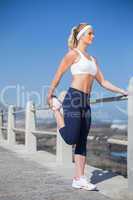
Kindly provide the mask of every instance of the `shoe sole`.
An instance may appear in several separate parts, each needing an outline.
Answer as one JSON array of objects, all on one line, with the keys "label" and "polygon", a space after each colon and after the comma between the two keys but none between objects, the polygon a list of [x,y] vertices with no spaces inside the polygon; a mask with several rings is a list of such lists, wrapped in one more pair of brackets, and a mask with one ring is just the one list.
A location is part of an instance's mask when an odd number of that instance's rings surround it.
[{"label": "shoe sole", "polygon": [[77,189],[81,189],[81,187],[79,186],[72,186],[72,187]]},{"label": "shoe sole", "polygon": [[97,189],[97,187],[90,189],[83,186],[81,188],[89,191],[93,191]]},{"label": "shoe sole", "polygon": [[93,191],[97,189],[97,187],[90,189],[83,186],[72,186],[73,188],[78,189],[84,189],[89,191]]}]

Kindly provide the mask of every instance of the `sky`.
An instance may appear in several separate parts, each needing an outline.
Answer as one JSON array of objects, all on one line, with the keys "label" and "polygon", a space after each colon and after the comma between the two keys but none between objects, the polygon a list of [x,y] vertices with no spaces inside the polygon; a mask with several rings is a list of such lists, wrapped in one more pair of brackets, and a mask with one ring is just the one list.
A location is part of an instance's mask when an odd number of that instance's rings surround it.
[{"label": "sky", "polygon": [[[88,54],[96,57],[100,68],[106,80],[108,80],[115,85],[124,89],[127,89],[129,81],[133,74],[133,64],[132,60],[133,56],[133,28],[132,24],[133,18],[133,0],[59,0],[0,0],[0,67],[1,71],[0,76],[0,101],[9,104],[14,104],[24,106],[29,96],[38,104],[42,105],[48,89],[54,77],[56,71],[59,66],[61,60],[68,50],[67,41],[71,28],[76,25],[82,22],[87,22],[93,26],[95,33],[95,37],[92,44],[87,49]],[[94,83],[92,93],[93,97],[99,97],[114,96],[116,94],[106,90],[99,85],[95,80]],[[69,69],[63,76],[57,88],[57,94],[63,90],[67,90],[71,83],[72,76]]]}]

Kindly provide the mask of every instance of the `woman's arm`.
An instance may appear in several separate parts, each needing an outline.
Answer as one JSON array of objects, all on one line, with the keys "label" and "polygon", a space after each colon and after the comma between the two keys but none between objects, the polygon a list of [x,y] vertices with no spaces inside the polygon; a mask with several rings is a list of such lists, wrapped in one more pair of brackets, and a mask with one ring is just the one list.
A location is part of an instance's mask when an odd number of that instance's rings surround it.
[{"label": "woman's arm", "polygon": [[99,67],[97,62],[96,57],[95,59],[94,57],[97,68],[97,73],[95,77],[95,78],[101,86],[108,90],[109,90],[113,92],[120,93],[124,95],[128,95],[128,91],[125,91],[125,90],[114,85],[110,82],[107,80],[105,80],[104,76]]},{"label": "woman's arm", "polygon": [[61,79],[62,75],[66,72],[69,67],[74,61],[76,57],[77,53],[73,50],[70,50],[63,58],[61,61],[59,66],[56,72],[53,80],[50,86],[48,93],[48,97],[52,97],[51,96],[53,93],[55,89],[58,85]]}]

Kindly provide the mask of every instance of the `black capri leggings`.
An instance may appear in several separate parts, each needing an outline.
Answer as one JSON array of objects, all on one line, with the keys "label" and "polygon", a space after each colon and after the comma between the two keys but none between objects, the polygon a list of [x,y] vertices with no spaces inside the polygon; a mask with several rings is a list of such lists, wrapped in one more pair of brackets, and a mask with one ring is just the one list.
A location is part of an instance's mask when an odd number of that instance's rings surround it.
[{"label": "black capri leggings", "polygon": [[64,121],[65,125],[65,126],[59,129],[59,131],[62,137],[67,144],[72,145],[76,144],[75,150],[75,154],[80,154],[86,156],[86,152],[87,138],[90,128],[91,122],[91,114],[90,99],[90,95],[82,91],[72,87],[69,87],[66,94],[62,104],[63,108]]}]

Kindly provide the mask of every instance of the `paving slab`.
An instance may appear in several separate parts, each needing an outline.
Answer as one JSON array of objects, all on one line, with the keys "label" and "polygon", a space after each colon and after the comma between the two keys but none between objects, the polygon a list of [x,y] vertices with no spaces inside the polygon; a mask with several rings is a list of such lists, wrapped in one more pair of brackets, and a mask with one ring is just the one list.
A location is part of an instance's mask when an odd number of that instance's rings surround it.
[{"label": "paving slab", "polygon": [[56,156],[52,154],[45,151],[39,151],[35,153],[30,153],[26,151],[24,145],[9,145],[6,143],[2,143],[4,144],[0,144],[0,200],[16,200],[23,199],[27,200],[34,199],[41,200],[39,199],[56,200],[54,199],[64,200],[67,198],[72,199],[76,198],[76,200],[80,199],[91,200],[95,199],[104,200],[104,199],[109,200],[113,199],[116,200],[128,200],[133,199],[133,195],[128,192],[127,183],[127,179],[110,171],[99,169],[92,166],[86,165],[85,172],[89,180],[93,183],[97,184],[98,190],[96,191],[86,191],[82,189],[75,189],[71,187],[72,177],[74,173],[74,163],[68,163],[68,165],[63,165],[56,163]]}]

